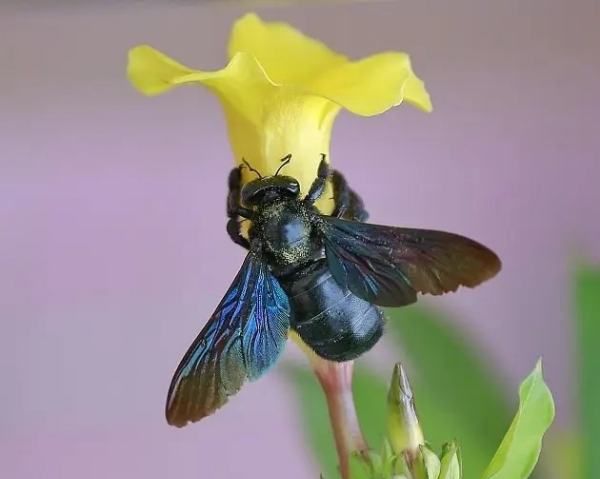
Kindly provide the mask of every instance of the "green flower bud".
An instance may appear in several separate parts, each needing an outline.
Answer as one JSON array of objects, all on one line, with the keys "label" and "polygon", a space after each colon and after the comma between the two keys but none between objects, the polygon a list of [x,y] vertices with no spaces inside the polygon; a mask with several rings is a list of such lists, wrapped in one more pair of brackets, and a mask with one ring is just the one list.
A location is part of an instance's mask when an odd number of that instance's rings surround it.
[{"label": "green flower bud", "polygon": [[401,364],[397,363],[394,368],[393,374],[388,394],[388,417],[387,421],[388,437],[393,450],[399,456],[405,456],[409,465],[416,457],[419,450],[420,446],[424,445],[424,437],[420,427],[415,409],[413,395],[408,379]]}]

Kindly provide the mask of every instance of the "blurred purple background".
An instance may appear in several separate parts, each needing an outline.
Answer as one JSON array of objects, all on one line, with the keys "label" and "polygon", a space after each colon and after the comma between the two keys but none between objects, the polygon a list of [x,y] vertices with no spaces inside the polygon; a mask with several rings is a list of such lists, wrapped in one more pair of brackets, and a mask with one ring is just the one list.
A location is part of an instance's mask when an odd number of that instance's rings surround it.
[{"label": "blurred purple background", "polygon": [[[304,444],[292,394],[278,370],[246,388],[218,414],[182,431],[167,426],[163,414],[165,395],[175,365],[226,290],[244,255],[226,236],[224,210],[226,175],[232,165],[222,114],[215,99],[203,89],[185,88],[155,99],[141,97],[124,78],[127,48],[145,41],[198,68],[222,67],[231,22],[247,10],[239,6],[166,6],[43,8],[10,7],[10,2],[0,7],[0,476],[8,478],[71,478],[258,477],[300,479],[317,476],[317,468]],[[558,425],[568,425],[574,400],[571,392],[569,271],[576,259],[600,257],[600,115],[599,3],[595,1],[461,2],[372,2],[257,9],[261,17],[288,21],[354,58],[389,48],[407,51],[432,95],[435,111],[428,115],[403,106],[371,120],[342,114],[333,130],[332,161],[363,195],[375,222],[450,230],[472,236],[496,249],[505,263],[501,275],[480,288],[429,302],[448,311],[476,336],[514,388],[543,355],[546,376],[557,397]],[[386,354],[386,344],[380,344],[369,359]],[[292,359],[298,352],[291,346],[285,356]]]}]

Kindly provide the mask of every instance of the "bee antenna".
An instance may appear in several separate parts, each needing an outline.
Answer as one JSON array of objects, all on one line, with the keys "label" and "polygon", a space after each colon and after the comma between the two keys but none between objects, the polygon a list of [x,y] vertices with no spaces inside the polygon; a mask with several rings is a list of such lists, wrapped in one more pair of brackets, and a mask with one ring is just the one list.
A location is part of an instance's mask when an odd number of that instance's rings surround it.
[{"label": "bee antenna", "polygon": [[289,164],[292,158],[292,154],[290,152],[289,154],[282,158],[281,160],[282,164],[280,166],[277,170],[274,176],[278,176],[278,175],[282,168]]},{"label": "bee antenna", "polygon": [[258,170],[257,170],[250,165],[248,161],[244,158],[242,158],[242,161],[244,164],[248,169],[248,170],[253,172],[257,175],[259,179],[262,179],[263,177]]}]

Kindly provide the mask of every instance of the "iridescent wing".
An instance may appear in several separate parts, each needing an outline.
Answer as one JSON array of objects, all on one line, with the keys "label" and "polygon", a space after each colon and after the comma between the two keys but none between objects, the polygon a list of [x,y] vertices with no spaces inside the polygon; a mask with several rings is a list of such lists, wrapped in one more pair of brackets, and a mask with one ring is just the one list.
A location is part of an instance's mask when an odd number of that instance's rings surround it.
[{"label": "iridescent wing", "polygon": [[227,402],[228,398],[239,391],[246,379],[256,379],[274,364],[282,351],[286,341],[290,322],[290,309],[287,296],[260,256],[256,251],[250,251],[228,291],[205,326],[190,347],[176,370],[169,390],[166,408],[166,417],[169,424],[180,427],[184,426],[189,422],[195,422],[212,413]]},{"label": "iridescent wing", "polygon": [[338,283],[363,299],[381,306],[401,306],[416,302],[417,292],[436,295],[456,290],[460,286],[474,287],[497,274],[501,267],[501,263],[497,255],[488,248],[473,240],[459,235],[440,231],[392,227],[355,222],[322,215],[321,231],[325,245],[328,266]]}]

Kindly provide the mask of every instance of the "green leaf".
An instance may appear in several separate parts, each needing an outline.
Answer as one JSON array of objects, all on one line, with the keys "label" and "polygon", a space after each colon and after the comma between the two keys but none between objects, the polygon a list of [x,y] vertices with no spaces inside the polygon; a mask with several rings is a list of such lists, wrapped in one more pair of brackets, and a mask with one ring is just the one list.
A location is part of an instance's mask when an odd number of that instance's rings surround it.
[{"label": "green leaf", "polygon": [[[326,479],[338,478],[337,456],[324,395],[313,372],[308,365],[295,365],[287,363],[282,369],[286,377],[296,390],[296,396],[303,420],[304,431],[312,450],[320,465],[322,473]],[[387,384],[367,367],[356,363],[354,370],[353,383],[355,405],[363,433],[370,447],[377,450],[381,448],[385,435],[386,399]]]},{"label": "green leaf", "polygon": [[575,280],[576,322],[578,345],[576,350],[579,374],[579,388],[580,424],[582,432],[582,477],[591,478],[600,478],[600,456],[598,452],[600,437],[600,355],[599,351],[600,337],[600,268],[583,267],[578,270]]},{"label": "green leaf", "polygon": [[537,463],[542,443],[542,437],[554,419],[554,404],[551,392],[543,380],[541,361],[539,361],[534,370],[522,384],[519,390],[519,409],[510,427],[490,464],[483,475],[483,479],[527,479]]},{"label": "green leaf", "polygon": [[497,371],[491,367],[485,357],[456,325],[442,315],[417,305],[398,309],[387,310],[389,336],[403,352],[402,358],[410,376],[422,429],[428,442],[438,448],[452,435],[461,446],[465,477],[477,477],[484,470],[502,437],[510,417],[510,410]]}]

